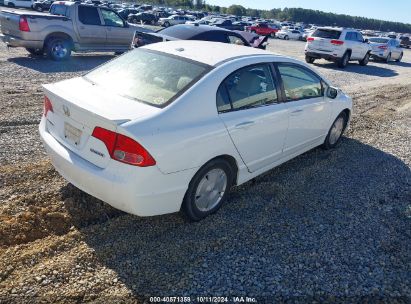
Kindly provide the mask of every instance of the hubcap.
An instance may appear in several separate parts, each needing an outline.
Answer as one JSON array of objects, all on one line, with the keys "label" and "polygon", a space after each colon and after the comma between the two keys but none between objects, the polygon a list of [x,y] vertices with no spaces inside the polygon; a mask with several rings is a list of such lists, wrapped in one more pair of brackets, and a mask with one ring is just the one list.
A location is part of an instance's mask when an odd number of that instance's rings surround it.
[{"label": "hubcap", "polygon": [[340,138],[343,131],[344,125],[344,119],[341,117],[337,119],[332,127],[330,134],[329,140],[331,145],[334,145],[339,139]]},{"label": "hubcap", "polygon": [[67,49],[66,48],[61,42],[57,43],[53,46],[52,51],[55,56],[61,58],[65,57],[67,53]]},{"label": "hubcap", "polygon": [[226,190],[227,184],[227,176],[224,170],[216,168],[211,170],[206,174],[204,176],[199,183],[195,195],[195,205],[200,211],[205,212],[212,210],[221,200]]}]

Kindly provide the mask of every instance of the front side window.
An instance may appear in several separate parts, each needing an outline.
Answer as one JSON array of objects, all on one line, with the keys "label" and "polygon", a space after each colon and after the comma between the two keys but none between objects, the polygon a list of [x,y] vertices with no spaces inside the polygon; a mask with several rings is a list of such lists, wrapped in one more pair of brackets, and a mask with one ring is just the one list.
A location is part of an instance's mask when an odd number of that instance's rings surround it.
[{"label": "front side window", "polygon": [[362,35],[362,34],[357,32],[356,35],[357,41],[359,42],[363,42],[364,40],[363,36]]},{"label": "front side window", "polygon": [[54,15],[70,17],[68,15],[69,9],[68,11],[68,6],[59,4],[53,4],[50,9],[50,14]]},{"label": "front side window", "polygon": [[240,69],[228,76],[220,86],[217,95],[217,107],[219,112],[230,110],[236,110],[252,108],[260,106],[272,104],[278,101],[276,89],[273,80],[270,68],[268,64],[259,64]]},{"label": "front side window", "polygon": [[211,69],[209,66],[199,62],[193,61],[159,52],[155,52],[137,48],[97,68],[84,76],[86,80],[125,97],[141,102],[158,107],[163,107],[170,103],[174,98],[192,85],[207,72]]},{"label": "front side window", "polygon": [[305,68],[294,65],[283,64],[279,64],[278,68],[283,82],[285,94],[288,101],[292,101],[311,98],[319,97],[323,96],[323,93],[321,79],[315,75],[311,72],[306,70]]},{"label": "front side window", "polygon": [[115,12],[108,10],[102,9],[101,12],[106,26],[122,27],[124,26],[124,22],[123,21]]},{"label": "front side window", "polygon": [[78,9],[79,19],[81,23],[88,25],[101,25],[101,22],[98,11],[96,7],[86,6],[79,6]]}]

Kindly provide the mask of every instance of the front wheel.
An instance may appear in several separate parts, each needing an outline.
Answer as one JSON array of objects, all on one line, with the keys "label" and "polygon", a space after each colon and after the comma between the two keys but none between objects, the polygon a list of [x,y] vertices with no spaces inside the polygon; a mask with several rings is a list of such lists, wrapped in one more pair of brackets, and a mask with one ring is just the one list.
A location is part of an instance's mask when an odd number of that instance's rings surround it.
[{"label": "front wheel", "polygon": [[8,3],[8,7],[13,8],[15,7],[15,4],[10,2]]},{"label": "front wheel", "polygon": [[164,25],[165,27],[169,27],[170,25],[170,23],[169,22],[165,22]]},{"label": "front wheel", "polygon": [[350,58],[350,54],[347,52],[346,52],[343,57],[339,60],[338,61],[337,63],[338,67],[343,68],[345,68],[348,64]]},{"label": "front wheel", "polygon": [[305,56],[305,61],[310,64],[314,63],[315,59],[315,58],[309,56]]},{"label": "front wheel", "polygon": [[43,12],[43,10],[41,6],[37,6],[36,9],[38,12]]},{"label": "front wheel", "polygon": [[370,58],[370,54],[368,52],[363,59],[359,61],[359,64],[362,66],[366,66],[369,62]]},{"label": "front wheel", "polygon": [[325,140],[323,146],[323,148],[328,149],[335,148],[333,147],[337,146],[341,139],[342,135],[345,130],[348,121],[348,117],[346,113],[342,112],[336,119],[331,127]]},{"label": "front wheel", "polygon": [[391,54],[390,52],[387,56],[386,60],[384,61],[387,63],[389,63],[391,60]]},{"label": "front wheel", "polygon": [[50,58],[56,61],[60,61],[65,60],[69,58],[71,54],[71,50],[70,43],[67,39],[61,38],[52,38],[47,44],[47,53]]},{"label": "front wheel", "polygon": [[289,37],[286,35],[284,38],[284,40],[289,40]]},{"label": "front wheel", "polygon": [[234,174],[231,165],[226,161],[222,159],[215,159],[203,166],[196,174],[191,181],[183,201],[182,210],[189,220],[194,221],[198,221],[217,211],[225,201],[230,189],[233,184]]}]

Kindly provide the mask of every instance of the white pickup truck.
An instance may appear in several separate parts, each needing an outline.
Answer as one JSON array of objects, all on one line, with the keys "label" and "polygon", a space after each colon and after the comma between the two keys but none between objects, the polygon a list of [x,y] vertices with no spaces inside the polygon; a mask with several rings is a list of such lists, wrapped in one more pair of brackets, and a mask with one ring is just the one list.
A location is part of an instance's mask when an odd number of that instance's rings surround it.
[{"label": "white pickup truck", "polygon": [[55,60],[61,60],[69,58],[72,51],[79,52],[115,52],[120,53],[129,50],[135,31],[152,32],[150,30],[127,23],[114,11],[105,7],[84,4],[77,2],[65,1],[53,2],[49,13],[28,12],[17,10],[4,10],[0,16],[1,30],[0,38],[10,47],[25,47],[32,55],[41,55],[46,54]]}]

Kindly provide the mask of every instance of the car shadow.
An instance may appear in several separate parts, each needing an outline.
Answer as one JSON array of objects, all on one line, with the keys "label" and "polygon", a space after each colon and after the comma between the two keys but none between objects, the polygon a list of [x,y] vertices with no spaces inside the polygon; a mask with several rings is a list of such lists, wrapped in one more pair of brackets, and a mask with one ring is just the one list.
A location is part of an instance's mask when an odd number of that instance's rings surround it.
[{"label": "car shadow", "polygon": [[345,69],[341,69],[337,67],[335,63],[329,62],[325,62],[319,61],[321,62],[316,62],[312,65],[322,68],[335,70],[337,72],[349,72],[358,74],[362,74],[371,76],[384,77],[384,78],[389,77],[393,77],[399,75],[397,72],[389,68],[390,65],[388,63],[387,67],[373,64],[371,61],[367,66],[362,66],[355,62],[350,62]]},{"label": "car shadow", "polygon": [[[256,296],[259,302],[294,299],[303,302],[315,300],[315,295],[322,294],[323,299],[344,299],[350,302],[378,299],[390,300],[385,290],[401,290],[398,282],[411,283],[407,266],[411,251],[409,210],[411,173],[409,167],[400,159],[356,140],[344,138],[337,149],[331,150],[314,149],[233,190],[224,206],[216,213],[197,223],[187,223],[177,214],[143,218],[117,213],[101,226],[83,225],[78,226],[86,244],[92,248],[99,262],[114,271],[135,297],[199,295]],[[106,204],[94,205],[91,197],[69,185],[62,189],[65,205],[75,222],[81,223],[83,215],[102,207],[111,210]]]},{"label": "car shadow", "polygon": [[45,73],[73,72],[88,71],[114,58],[114,55],[82,55],[75,55],[71,56],[68,60],[64,61],[54,61],[48,58],[44,57],[33,56],[21,57],[17,57],[6,59],[9,61],[26,68],[34,70],[38,72]]}]

